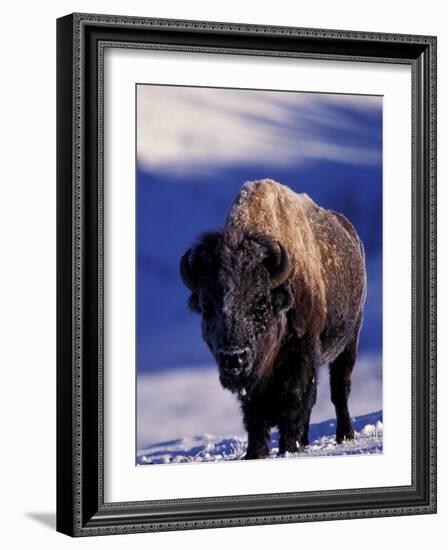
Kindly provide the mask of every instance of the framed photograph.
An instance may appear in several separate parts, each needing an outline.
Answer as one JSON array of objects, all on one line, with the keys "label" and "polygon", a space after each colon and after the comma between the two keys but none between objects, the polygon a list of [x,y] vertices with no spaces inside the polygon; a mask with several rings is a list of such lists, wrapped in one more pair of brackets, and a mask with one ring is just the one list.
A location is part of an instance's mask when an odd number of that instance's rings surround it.
[{"label": "framed photograph", "polygon": [[58,357],[57,530],[74,536],[436,513],[436,37],[84,14],[73,14],[57,20]]}]

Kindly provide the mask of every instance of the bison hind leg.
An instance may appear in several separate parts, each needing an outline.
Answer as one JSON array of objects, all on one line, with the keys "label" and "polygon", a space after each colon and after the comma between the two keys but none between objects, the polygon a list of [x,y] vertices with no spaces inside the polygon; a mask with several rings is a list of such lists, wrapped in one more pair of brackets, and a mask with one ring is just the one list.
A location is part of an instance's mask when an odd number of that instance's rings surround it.
[{"label": "bison hind leg", "polygon": [[358,344],[359,323],[356,328],[354,336],[335,360],[330,363],[330,380],[331,400],[335,407],[337,424],[336,431],[336,441],[338,444],[346,440],[350,440],[354,439],[354,430],[352,424],[348,407],[348,399],[351,389],[351,379],[352,371],[356,361]]}]

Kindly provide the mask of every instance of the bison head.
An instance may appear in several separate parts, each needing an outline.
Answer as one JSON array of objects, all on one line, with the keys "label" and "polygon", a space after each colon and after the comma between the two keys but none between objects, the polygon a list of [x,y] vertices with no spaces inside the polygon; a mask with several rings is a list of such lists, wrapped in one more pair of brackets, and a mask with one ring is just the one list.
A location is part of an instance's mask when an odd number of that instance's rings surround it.
[{"label": "bison head", "polygon": [[287,311],[291,308],[293,301],[287,280],[291,270],[290,259],[286,250],[281,244],[264,235],[253,235],[222,232],[204,234],[197,245],[185,253],[180,262],[180,271],[183,282],[191,291],[189,302],[190,308],[202,316],[202,331],[204,340],[213,354],[219,367],[221,384],[226,388],[243,395],[269,372],[285,332]]}]

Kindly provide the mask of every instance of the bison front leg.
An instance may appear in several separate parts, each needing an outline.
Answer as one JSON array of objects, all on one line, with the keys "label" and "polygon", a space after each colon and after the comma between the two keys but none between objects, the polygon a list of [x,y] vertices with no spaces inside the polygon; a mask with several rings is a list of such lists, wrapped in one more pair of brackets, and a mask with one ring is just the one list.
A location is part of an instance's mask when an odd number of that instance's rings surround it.
[{"label": "bison front leg", "polygon": [[246,405],[244,412],[244,424],[248,434],[248,444],[246,453],[244,457],[245,460],[266,458],[269,454],[270,427],[268,423],[261,415],[257,408]]},{"label": "bison front leg", "polygon": [[244,457],[245,460],[266,458],[269,454],[269,441],[270,433],[268,425],[262,422],[260,423],[249,423],[246,427],[248,434],[248,442],[247,451]]},{"label": "bison front leg", "polygon": [[308,444],[309,427],[311,412],[316,400],[317,383],[314,376],[301,396],[296,394],[294,398],[290,398],[288,405],[283,412],[279,427],[280,434],[279,449],[280,454],[297,452],[300,448]]},{"label": "bison front leg", "polygon": [[284,418],[280,424],[279,429],[280,433],[279,446],[279,454],[294,453],[300,449],[302,440],[304,435],[304,427],[303,422],[299,419],[294,417]]},{"label": "bison front leg", "polygon": [[316,401],[317,395],[317,378],[318,377],[314,376],[311,381],[307,390],[305,400],[305,405],[303,408],[303,428],[300,442],[302,446],[308,445],[309,441],[309,429],[311,413]]},{"label": "bison front leg", "polygon": [[316,401],[317,389],[317,374],[316,347],[310,344],[308,348],[302,347],[299,355],[292,356],[290,365],[296,365],[294,373],[291,377],[286,378],[281,400],[282,401],[279,428],[280,434],[279,451],[282,455],[286,452],[297,452],[299,448],[308,444],[309,423],[312,409]]}]

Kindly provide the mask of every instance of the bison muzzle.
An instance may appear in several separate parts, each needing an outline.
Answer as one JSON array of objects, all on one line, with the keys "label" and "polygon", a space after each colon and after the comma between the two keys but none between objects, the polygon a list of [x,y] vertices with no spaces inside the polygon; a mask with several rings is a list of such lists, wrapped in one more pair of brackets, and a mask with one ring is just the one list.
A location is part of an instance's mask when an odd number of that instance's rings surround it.
[{"label": "bison muzzle", "polygon": [[181,258],[180,271],[183,282],[190,290],[189,307],[202,316],[202,334],[217,363],[222,386],[238,395],[248,436],[247,459],[266,457],[269,453],[270,428],[277,426],[280,432],[279,453],[294,452],[308,443],[309,420],[316,398],[318,369],[322,364],[330,363],[331,398],[335,407],[337,420],[336,439],[338,443],[354,437],[347,401],[351,386],[351,373],[355,363],[366,290],[365,258],[362,243],[349,221],[343,215],[319,207],[306,194],[297,194],[287,187],[270,180],[245,183],[231,207],[222,230],[205,233]]}]

